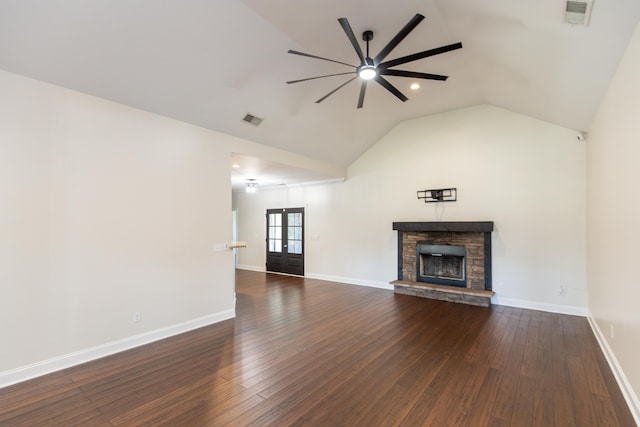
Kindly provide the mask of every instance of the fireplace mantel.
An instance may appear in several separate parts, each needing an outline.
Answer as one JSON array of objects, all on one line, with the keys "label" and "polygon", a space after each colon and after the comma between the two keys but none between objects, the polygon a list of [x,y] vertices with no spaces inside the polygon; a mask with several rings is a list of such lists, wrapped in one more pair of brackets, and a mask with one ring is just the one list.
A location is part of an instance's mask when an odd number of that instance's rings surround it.
[{"label": "fireplace mantel", "polygon": [[393,222],[393,230],[403,231],[426,232],[430,231],[447,232],[492,232],[494,227],[493,221],[467,221],[463,222]]}]

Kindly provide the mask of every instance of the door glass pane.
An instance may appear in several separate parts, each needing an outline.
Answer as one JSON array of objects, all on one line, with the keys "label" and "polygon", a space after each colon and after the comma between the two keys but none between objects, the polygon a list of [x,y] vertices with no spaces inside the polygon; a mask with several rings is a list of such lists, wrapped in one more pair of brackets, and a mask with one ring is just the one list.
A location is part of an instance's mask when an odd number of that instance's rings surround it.
[{"label": "door glass pane", "polygon": [[289,253],[300,254],[302,253],[302,242],[300,241],[295,241],[292,243],[290,243],[288,249],[289,249]]},{"label": "door glass pane", "polygon": [[275,252],[281,252],[281,247],[282,243],[281,239],[269,239],[269,245],[270,251]]},{"label": "door glass pane", "polygon": [[289,213],[287,219],[288,231],[287,229],[288,247],[288,253],[297,254],[302,254],[302,241],[303,231],[302,217],[302,213]]},{"label": "door glass pane", "polygon": [[288,238],[292,240],[301,240],[302,234],[302,228],[300,227],[290,227],[289,229]]},{"label": "door glass pane", "polygon": [[269,228],[269,239],[276,239],[280,237],[278,231],[279,231],[279,227],[276,227],[272,226],[270,227]]},{"label": "door glass pane", "polygon": [[282,238],[282,213],[271,213],[268,217],[268,247],[270,252],[281,252],[282,246],[281,238]]},{"label": "door glass pane", "polygon": [[299,213],[289,213],[288,216],[288,223],[289,227],[300,227],[302,226],[301,219],[301,214]]}]

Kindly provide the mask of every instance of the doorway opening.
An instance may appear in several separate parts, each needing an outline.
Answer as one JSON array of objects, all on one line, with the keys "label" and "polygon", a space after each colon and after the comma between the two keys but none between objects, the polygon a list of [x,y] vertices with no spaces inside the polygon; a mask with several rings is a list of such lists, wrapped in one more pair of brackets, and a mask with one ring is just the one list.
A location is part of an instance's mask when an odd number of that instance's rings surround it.
[{"label": "doorway opening", "polygon": [[304,208],[282,208],[280,209],[267,209],[266,216],[267,235],[266,242],[266,271],[282,273],[304,276]]}]

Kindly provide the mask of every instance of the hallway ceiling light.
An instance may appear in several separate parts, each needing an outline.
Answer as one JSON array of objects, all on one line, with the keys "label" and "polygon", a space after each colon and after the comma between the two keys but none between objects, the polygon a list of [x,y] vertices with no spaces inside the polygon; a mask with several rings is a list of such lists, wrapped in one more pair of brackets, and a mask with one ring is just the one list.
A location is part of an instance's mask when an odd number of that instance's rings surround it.
[{"label": "hallway ceiling light", "polygon": [[246,192],[249,193],[256,193],[257,191],[258,184],[256,180],[257,179],[249,179],[246,185]]}]

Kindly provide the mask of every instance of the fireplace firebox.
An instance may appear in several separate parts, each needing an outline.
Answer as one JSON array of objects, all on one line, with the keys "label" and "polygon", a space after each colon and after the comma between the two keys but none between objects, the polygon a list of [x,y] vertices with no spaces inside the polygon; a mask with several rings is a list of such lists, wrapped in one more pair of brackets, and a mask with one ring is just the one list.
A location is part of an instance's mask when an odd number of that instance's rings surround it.
[{"label": "fireplace firebox", "polygon": [[434,245],[427,242],[418,242],[416,249],[416,262],[417,272],[416,277],[418,282],[432,283],[436,284],[461,287],[466,288],[466,250],[464,246],[450,245]]}]

